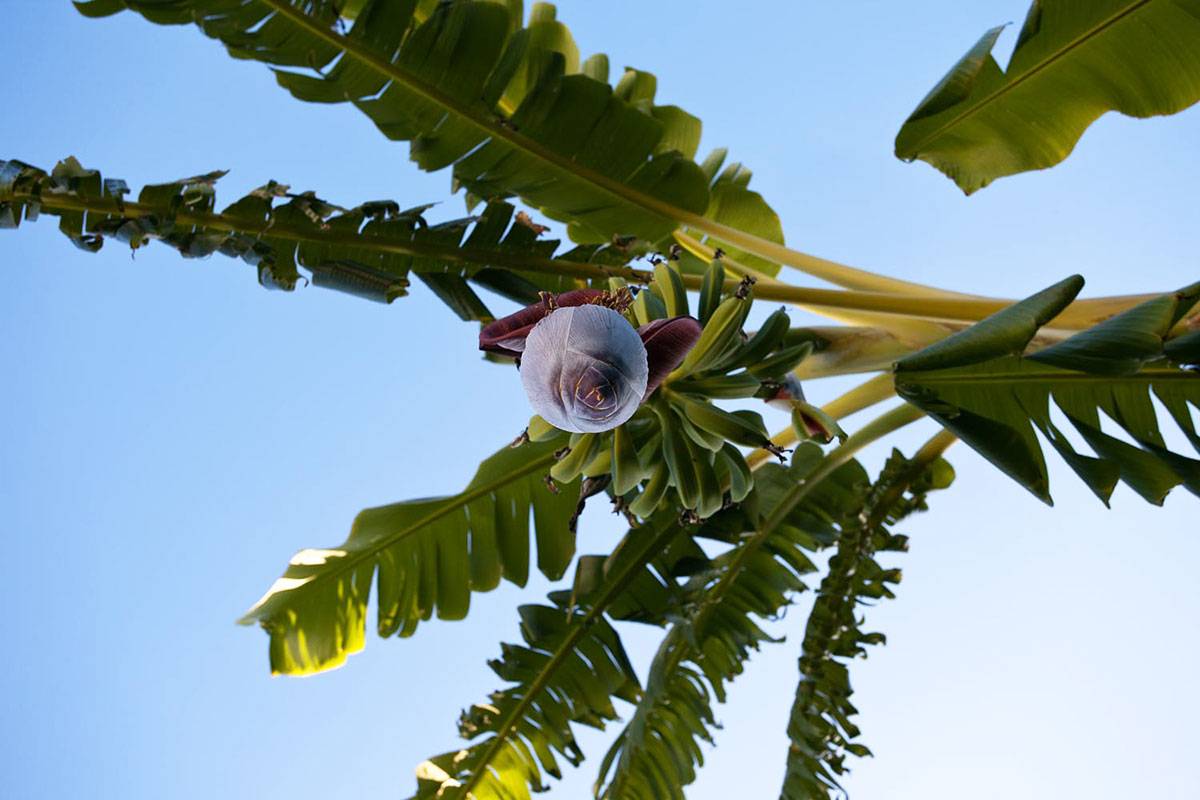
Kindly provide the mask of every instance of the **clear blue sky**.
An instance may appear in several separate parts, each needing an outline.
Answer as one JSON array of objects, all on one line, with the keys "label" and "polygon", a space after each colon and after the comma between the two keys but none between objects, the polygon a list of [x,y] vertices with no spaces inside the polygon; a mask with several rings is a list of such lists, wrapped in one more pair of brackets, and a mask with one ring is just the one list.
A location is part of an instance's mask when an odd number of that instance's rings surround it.
[{"label": "clear blue sky", "polygon": [[[0,671],[0,794],[9,799],[406,797],[418,761],[454,746],[457,712],[499,685],[484,663],[517,634],[512,587],[476,598],[469,621],[423,626],[414,640],[374,640],[342,670],[306,680],[269,678],[264,634],[233,625],[299,547],[337,544],[361,506],[458,490],[480,458],[519,432],[528,414],[516,376],[477,358],[473,327],[459,322],[421,289],[389,308],[314,289],[287,296],[260,291],[249,268],[225,258],[185,263],[166,250],[78,252],[47,221],[0,235],[0,526],[9,563],[0,582],[0,631],[8,647]],[[727,145],[756,170],[755,184],[782,214],[789,242],[809,251],[916,280],[1010,296],[1027,294],[1075,271],[1085,274],[1091,294],[1170,289],[1197,278],[1195,190],[1200,174],[1200,110],[1149,123],[1105,117],[1060,169],[1004,180],[968,200],[931,168],[893,159],[891,137],[914,104],[986,27],[1023,18],[1027,0],[743,4],[566,0],[559,8],[584,50],[658,73],[660,94],[705,120],[704,147]],[[1108,512],[1055,463],[1056,510],[1046,509],[964,449],[954,450],[959,483],[903,529],[914,537],[898,599],[868,615],[891,642],[853,669],[865,740],[878,756],[856,763],[846,786],[856,798],[1193,798],[1200,776],[1195,750],[1199,527],[1194,497],[1179,493],[1155,510],[1121,488]],[[345,204],[388,196],[409,204],[443,200],[446,217],[462,211],[445,175],[425,176],[351,108],[302,105],[279,91],[262,65],[235,61],[192,29],[163,29],[131,16],[88,22],[64,0],[0,0],[6,26],[0,153],[47,167],[69,153],[135,186],[228,167],[220,189],[227,201],[272,177]],[[771,797],[779,786],[804,603],[774,628],[790,638],[756,656],[719,715],[726,725],[690,798]],[[587,797],[602,745],[586,734],[589,759],[552,796]],[[621,531],[599,511],[585,520],[581,550],[604,551]],[[636,630],[626,640],[638,663],[646,663],[654,638]],[[826,400],[840,387],[812,385],[810,395]]]}]

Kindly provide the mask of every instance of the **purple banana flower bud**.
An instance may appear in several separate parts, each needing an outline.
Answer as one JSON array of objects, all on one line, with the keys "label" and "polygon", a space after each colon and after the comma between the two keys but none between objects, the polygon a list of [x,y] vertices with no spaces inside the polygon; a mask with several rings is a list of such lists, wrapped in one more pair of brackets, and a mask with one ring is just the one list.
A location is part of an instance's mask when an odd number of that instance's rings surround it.
[{"label": "purple banana flower bud", "polygon": [[522,381],[534,411],[556,427],[573,432],[597,432],[612,429],[625,422],[683,360],[700,336],[701,327],[697,320],[684,316],[654,321],[636,330],[618,312],[630,303],[629,291],[611,293],[593,289],[580,289],[557,295],[543,294],[541,301],[483,327],[479,339],[480,349],[516,358],[522,370]]},{"label": "purple banana flower bud", "polygon": [[555,309],[534,325],[525,340],[521,360],[522,383],[533,410],[557,428],[573,432],[601,432],[617,427],[634,415],[646,392],[648,379],[647,350],[637,332],[618,312],[599,305],[578,305]]}]

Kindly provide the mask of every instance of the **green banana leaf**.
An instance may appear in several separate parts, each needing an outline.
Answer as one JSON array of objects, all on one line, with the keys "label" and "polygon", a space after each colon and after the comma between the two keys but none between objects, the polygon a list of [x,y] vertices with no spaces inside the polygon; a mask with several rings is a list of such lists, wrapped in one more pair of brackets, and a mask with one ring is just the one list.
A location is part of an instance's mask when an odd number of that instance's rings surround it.
[{"label": "green banana leaf", "polygon": [[[665,618],[673,623],[651,663],[643,697],[603,760],[596,785],[597,798],[641,800],[682,797],[704,762],[700,742],[712,744],[717,722],[712,703],[725,701],[729,683],[741,673],[749,656],[763,644],[775,643],[758,622],[777,619],[805,587],[804,576],[817,570],[810,556],[856,533],[868,516],[883,545],[899,547],[904,538],[888,533],[886,527],[923,506],[924,491],[948,485],[946,463],[938,462],[939,481],[927,480],[931,468],[912,474],[899,472],[897,456],[874,485],[858,461],[847,462],[822,481],[748,556],[738,554],[747,543],[746,537],[821,460],[821,450],[812,443],[801,445],[791,466],[766,465],[756,472],[755,491],[747,503],[712,518],[694,535],[734,545],[682,584],[676,594],[677,611]],[[838,675],[820,673],[822,696],[837,697]],[[829,756],[838,756],[838,741],[828,742]],[[864,581],[871,583],[884,572],[868,574],[864,568]],[[696,609],[710,609],[700,620]]]},{"label": "green banana leaf", "polygon": [[[608,84],[608,60],[600,54],[580,63],[577,46],[549,3],[537,3],[522,28],[520,2],[380,0],[356,1],[352,20],[335,0],[94,0],[75,4],[87,16],[105,16],[127,8],[158,24],[195,24],[207,35],[223,42],[232,56],[272,64],[279,84],[300,100],[323,103],[352,103],[390,139],[410,142],[410,156],[424,171],[451,168],[455,186],[467,189],[468,197],[498,199],[515,195],[551,218],[567,223],[572,240],[606,244],[615,236],[635,235],[652,244],[662,243],[680,224],[708,220],[740,226],[782,244],[779,220],[762,198],[745,186],[750,174],[736,165],[720,177],[715,174],[723,153],[698,166],[693,160],[700,133],[700,120],[675,106],[654,104],[655,76],[636,70],[627,70],[614,87]],[[760,259],[754,265],[774,273],[779,266]]]},{"label": "green banana leaf", "polygon": [[553,258],[559,242],[539,239],[537,230],[522,222],[512,205],[499,201],[488,204],[477,216],[430,224],[423,217],[429,205],[403,210],[395,201],[376,201],[346,209],[324,201],[311,192],[295,193],[273,180],[216,214],[215,184],[224,173],[219,171],[143,188],[135,202],[126,198],[131,190],[123,180],[107,178],[70,157],[59,162],[50,173],[16,160],[0,161],[0,229],[18,227],[22,221],[57,215],[60,229],[78,248],[95,253],[109,239],[136,249],[156,240],[178,251],[185,258],[201,258],[217,253],[242,260],[254,268],[261,286],[290,292],[305,282],[387,304],[408,293],[410,274],[414,274],[463,320],[490,320],[493,316],[470,283],[525,304],[537,301],[540,291],[560,292],[577,286],[575,279],[590,271],[597,280],[628,261],[632,253],[614,246],[578,246]]},{"label": "green banana leaf", "polygon": [[968,195],[1000,177],[1056,165],[1069,155],[1088,126],[1109,110],[1140,118],[1177,113],[1200,100],[1200,0],[1035,0],[1030,8],[1006,71],[1002,71],[991,52],[1003,28],[990,29],[931,91],[902,126],[894,144],[897,158],[924,160],[954,180]]},{"label": "green banana leaf", "polygon": [[631,531],[599,571],[588,575],[596,580],[589,594],[552,593],[553,606],[524,606],[521,611],[523,645],[502,645],[502,657],[489,663],[495,673],[511,685],[490,695],[487,702],[474,705],[460,718],[459,733],[470,745],[431,758],[417,767],[418,788],[414,799],[530,800],[530,793],[547,789],[542,773],[562,777],[555,753],[577,766],[584,758],[571,728],[579,724],[600,728],[617,717],[612,698],[635,702],[642,692],[607,612],[627,600],[627,592],[646,578],[649,566],[676,542],[689,540],[675,514],[667,512]]},{"label": "green banana leaf", "polygon": [[872,755],[870,749],[855,740],[861,732],[850,719],[858,713],[850,699],[853,693],[849,677],[849,663],[867,655],[866,646],[886,643],[883,633],[863,631],[862,608],[895,597],[891,587],[900,582],[901,570],[880,565],[875,556],[881,552],[906,552],[908,538],[889,529],[913,513],[926,510],[927,492],[947,488],[954,480],[954,471],[944,459],[926,461],[916,456],[911,461],[895,449],[865,496],[858,514],[846,520],[806,624],[799,663],[801,674],[788,724],[789,745],[781,799],[804,800],[845,796],[838,778],[847,772],[846,755],[861,757]]},{"label": "green banana leaf", "polygon": [[[1200,461],[1171,451],[1165,442],[1151,397],[1157,398],[1190,443],[1200,452],[1200,442],[1189,409],[1200,408],[1200,376],[1183,361],[1189,346],[1171,347],[1171,335],[1200,296],[1200,283],[1151,300],[1030,355],[1020,355],[1039,326],[1050,320],[1077,292],[1081,282],[1074,277],[1014,305],[948,339],[896,363],[894,379],[898,395],[930,415],[1044,502],[1052,504],[1046,465],[1035,428],[1106,505],[1120,480],[1149,502],[1160,505],[1169,491],[1180,484],[1200,495]],[[1051,418],[1051,399],[1095,455],[1080,454]],[[1134,440],[1136,446],[1105,432],[1100,413]]]},{"label": "green banana leaf", "polygon": [[335,548],[302,550],[292,557],[285,572],[239,622],[260,624],[270,636],[270,663],[273,674],[304,675],[335,667],[364,646],[367,604],[373,582],[378,586],[378,632],[381,637],[413,635],[419,623],[437,614],[440,619],[460,620],[467,615],[471,593],[493,590],[502,578],[524,586],[530,569],[530,514],[534,519],[538,568],[552,580],[561,577],[574,555],[575,535],[570,523],[580,499],[579,481],[561,486],[556,494],[542,482],[565,438],[502,449],[482,463],[464,491],[454,496],[409,501],[365,510],[356,517],[346,542]]},{"label": "green banana leaf", "polygon": [[[569,608],[527,604],[519,609],[524,645],[503,644],[501,657],[489,663],[499,678],[515,683],[464,712],[458,726],[461,737],[468,739],[493,733],[479,745],[433,757],[417,766],[418,789],[414,799],[468,797],[478,800],[524,798],[547,789],[542,772],[560,780],[563,775],[555,753],[577,767],[584,757],[570,727],[572,722],[602,729],[606,722],[617,719],[613,697],[635,703],[640,693],[639,683],[615,629],[606,619]],[[478,777],[468,796],[457,777],[466,769]],[[532,691],[538,697],[536,704],[521,702]]]},{"label": "green banana leaf", "polygon": [[[527,607],[521,611],[524,646],[504,645],[502,658],[490,663],[495,673],[512,684],[467,711],[460,722],[460,734],[472,744],[435,757],[418,766],[418,798],[477,798],[481,800],[525,799],[546,787],[543,774],[560,777],[558,756],[576,765],[583,759],[571,726],[581,724],[599,728],[616,719],[611,697],[637,703],[643,692],[628,665],[611,621],[628,620],[662,627],[684,618],[731,561],[736,547],[711,562],[694,540],[705,537],[728,546],[742,542],[761,512],[770,511],[800,473],[820,459],[819,448],[806,444],[794,473],[773,464],[762,468],[752,494],[741,505],[729,508],[698,526],[683,526],[673,510],[660,513],[630,531],[610,556],[582,556],[571,591],[551,592],[552,607]],[[869,483],[860,465],[844,465],[805,502],[790,512],[777,534],[747,566],[740,588],[725,595],[719,616],[705,629],[712,643],[704,670],[717,670],[706,678],[697,669],[685,668],[698,682],[688,683],[708,697],[703,681],[714,681],[718,692],[742,668],[726,666],[724,647],[733,648],[728,657],[744,660],[748,649],[769,638],[749,616],[776,616],[804,586],[798,576],[816,570],[804,552],[836,541],[839,521],[856,513]],[[661,674],[652,670],[646,698],[659,698],[664,690]],[[690,731],[676,731],[670,746],[695,747]],[[675,624],[668,641],[691,642],[691,630]],[[657,798],[682,796],[653,777]],[[700,729],[705,738],[714,721],[709,709]],[[621,797],[644,797],[639,788]],[[679,711],[689,713],[694,697]]]}]

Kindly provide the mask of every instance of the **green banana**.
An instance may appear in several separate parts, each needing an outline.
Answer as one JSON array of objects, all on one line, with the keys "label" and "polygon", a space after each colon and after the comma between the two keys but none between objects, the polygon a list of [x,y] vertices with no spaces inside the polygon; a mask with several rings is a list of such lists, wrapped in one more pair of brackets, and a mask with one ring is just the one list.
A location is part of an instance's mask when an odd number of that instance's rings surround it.
[{"label": "green banana", "polygon": [[669,262],[661,261],[654,265],[654,281],[658,294],[662,296],[666,309],[666,316],[670,318],[689,315],[686,289],[677,270],[671,266]]},{"label": "green banana", "polygon": [[657,509],[664,497],[670,485],[670,473],[665,461],[659,461],[651,472],[649,479],[641,493],[628,506],[630,512],[643,519],[648,518]]},{"label": "green banana", "polygon": [[752,412],[735,413],[726,411],[706,401],[689,397],[685,395],[673,394],[672,401],[677,403],[682,413],[690,423],[727,441],[748,446],[765,447],[771,444],[769,437],[760,416]]},{"label": "green banana", "polygon": [[785,309],[781,308],[771,314],[755,334],[730,358],[716,365],[717,369],[734,369],[740,367],[752,367],[765,359],[781,345],[784,337],[790,328],[790,318]]},{"label": "green banana", "polygon": [[679,367],[672,373],[672,377],[680,377],[707,369],[720,360],[730,348],[738,344],[742,326],[749,311],[752,301],[748,298],[740,298],[735,295],[727,298],[721,302],[703,329],[697,342]]},{"label": "green banana", "polygon": [[699,297],[698,318],[702,325],[706,325],[721,301],[725,278],[725,270],[719,259],[713,259],[710,264],[704,276]]},{"label": "green banana", "polygon": [[633,311],[638,326],[646,325],[657,319],[666,318],[666,308],[662,300],[652,290],[644,289],[638,292],[631,307]]},{"label": "green banana", "polygon": [[[637,448],[637,457],[640,464],[644,465],[644,469],[661,461],[662,438],[661,427],[656,423],[653,431]],[[657,414],[655,416],[657,420]]]},{"label": "green banana", "polygon": [[720,449],[725,442],[724,438],[694,424],[688,418],[686,414],[679,414],[680,425],[690,441],[706,450],[715,452]]},{"label": "green banana", "polygon": [[668,407],[655,408],[659,415],[663,438],[663,455],[672,480],[684,508],[694,510],[699,504],[700,487],[688,445],[688,438],[679,424],[674,412]]},{"label": "green banana", "polygon": [[780,378],[790,372],[811,354],[814,346],[811,340],[782,349],[756,364],[749,365],[748,371],[757,377],[764,378]]},{"label": "green banana", "polygon": [[621,496],[636,488],[644,476],[644,471],[639,460],[632,436],[626,426],[622,425],[614,430],[611,457],[613,482],[612,486],[615,494]]},{"label": "green banana", "polygon": [[534,442],[543,442],[551,440],[563,432],[551,424],[538,415],[531,416],[527,429],[527,434],[530,440]]},{"label": "green banana", "polygon": [[679,391],[719,399],[733,399],[754,397],[759,390],[762,384],[757,378],[747,372],[728,375],[719,375],[703,378],[689,378],[676,385]]},{"label": "green banana", "polygon": [[725,466],[729,474],[730,497],[733,502],[740,502],[748,496],[753,487],[753,474],[740,451],[735,446],[726,443],[717,455],[717,462]]},{"label": "green banana", "polygon": [[690,458],[697,480],[698,491],[697,504],[694,510],[702,518],[710,517],[722,508],[724,504],[724,492],[711,461],[713,454],[702,449],[693,442],[687,442]]},{"label": "green banana", "polygon": [[593,456],[600,437],[596,434],[590,433],[572,435],[569,451],[551,467],[550,476],[555,480],[562,483],[569,483],[580,475]]},{"label": "green banana", "polygon": [[610,473],[612,466],[612,447],[606,442],[600,441],[594,449],[596,452],[583,469],[581,474],[585,477],[595,477]]}]

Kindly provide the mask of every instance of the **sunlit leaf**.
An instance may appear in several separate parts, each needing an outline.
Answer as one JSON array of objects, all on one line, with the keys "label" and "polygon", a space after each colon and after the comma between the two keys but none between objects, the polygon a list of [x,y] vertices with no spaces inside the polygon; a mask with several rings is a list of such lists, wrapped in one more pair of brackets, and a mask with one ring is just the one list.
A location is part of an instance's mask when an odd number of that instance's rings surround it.
[{"label": "sunlit leaf", "polygon": [[562,439],[505,448],[483,462],[464,491],[454,496],[409,501],[365,510],[357,516],[346,541],[335,548],[302,550],[293,556],[285,572],[241,620],[243,624],[259,623],[269,633],[271,670],[276,673],[306,674],[334,667],[364,646],[367,604],[373,583],[377,588],[378,632],[381,637],[413,634],[419,623],[437,614],[440,619],[461,619],[467,614],[471,593],[493,590],[502,578],[524,586],[530,569],[530,519],[532,513],[539,569],[553,580],[561,576],[574,556],[575,536],[569,525],[581,495],[578,481],[552,491],[543,483]]},{"label": "sunlit leaf", "polygon": [[1034,0],[1026,18],[1007,69],[1002,71],[991,52],[1003,28],[989,30],[920,103],[898,133],[894,150],[900,159],[923,159],[950,177],[968,194],[1002,176],[1053,166],[1067,157],[1090,124],[1112,109],[1133,118],[1177,113],[1200,100],[1200,0]]}]

